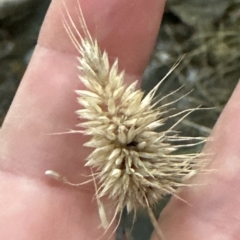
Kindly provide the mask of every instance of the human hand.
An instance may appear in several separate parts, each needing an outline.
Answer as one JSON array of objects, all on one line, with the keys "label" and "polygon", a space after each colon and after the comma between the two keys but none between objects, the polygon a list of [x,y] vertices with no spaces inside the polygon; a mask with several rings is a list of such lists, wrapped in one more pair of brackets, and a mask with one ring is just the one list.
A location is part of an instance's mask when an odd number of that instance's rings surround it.
[{"label": "human hand", "polygon": [[[90,152],[81,146],[86,140],[79,134],[71,134],[51,136],[51,133],[64,132],[79,123],[74,112],[79,108],[74,90],[83,88],[77,77],[78,71],[76,57],[77,53],[67,35],[62,24],[62,1],[54,0],[51,5],[42,28],[37,47],[1,130],[0,147],[1,165],[0,184],[2,213],[0,221],[0,235],[2,239],[70,239],[96,239],[103,234],[104,230],[99,227],[100,221],[96,203],[92,201],[94,189],[74,188],[47,179],[43,173],[48,169],[53,169],[65,175],[73,182],[81,182],[85,180],[83,176],[87,170],[83,167],[85,158]],[[237,146],[239,133],[238,126],[238,87],[215,128],[213,135],[215,141],[208,145],[217,154],[213,156],[212,163],[209,167],[218,170],[208,175],[200,175],[192,180],[196,183],[207,183],[202,186],[183,190],[179,195],[193,206],[191,207],[173,198],[161,215],[160,226],[167,240],[176,239],[238,239],[239,232],[237,207],[239,203],[237,192],[238,183],[239,155]],[[165,1],[148,1],[106,0],[81,1],[80,3],[90,31],[98,40],[102,49],[106,49],[111,59],[119,58],[120,68],[126,70],[126,81],[131,82],[140,78],[147,62],[154,43]],[[65,0],[68,9],[76,23],[78,22],[75,10],[77,0]],[[111,230],[101,239],[108,239]]]},{"label": "human hand", "polygon": [[[105,231],[99,227],[100,221],[96,203],[92,201],[94,193],[94,187],[91,189],[70,187],[47,178],[43,173],[48,169],[53,169],[65,175],[73,182],[81,182],[86,180],[83,176],[87,170],[83,167],[85,158],[90,152],[81,146],[85,141],[81,134],[65,134],[55,136],[51,133],[65,132],[75,126],[78,122],[75,112],[79,107],[74,90],[83,88],[78,78],[77,61],[77,52],[68,37],[63,25],[61,11],[64,12],[63,1],[59,0],[53,0],[49,9],[39,37],[38,44],[35,50],[28,68],[2,127],[0,141],[1,170],[0,179],[1,204],[0,239],[43,239],[48,240],[59,239],[92,239],[98,239]],[[145,67],[154,44],[163,7],[163,2],[138,0],[129,2],[128,0],[95,0],[91,1],[80,1],[90,32],[98,39],[101,48],[106,49],[112,61],[118,56],[121,69],[126,69],[126,81],[131,82],[140,78]],[[77,5],[76,0],[65,0],[68,9],[76,24],[79,24],[75,9]],[[105,236],[101,239],[107,239],[112,232],[113,228]]]}]

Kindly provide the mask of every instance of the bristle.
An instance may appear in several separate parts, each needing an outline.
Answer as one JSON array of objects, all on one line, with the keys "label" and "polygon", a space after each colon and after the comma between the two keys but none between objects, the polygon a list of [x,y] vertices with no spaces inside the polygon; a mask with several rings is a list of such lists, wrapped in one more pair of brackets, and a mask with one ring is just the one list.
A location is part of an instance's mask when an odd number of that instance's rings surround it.
[{"label": "bristle", "polygon": [[[174,127],[195,109],[189,109],[180,113],[185,115],[177,122],[167,130],[162,132],[156,132],[157,127],[164,126],[166,119],[161,116],[167,114],[166,106],[174,102],[162,106],[158,104],[165,98],[163,98],[154,103],[156,91],[163,80],[151,91],[144,97],[144,92],[136,89],[137,81],[128,86],[124,84],[124,72],[119,72],[117,59],[110,67],[107,52],[102,52],[97,41],[93,40],[87,28],[80,6],[79,7],[79,14],[84,31],[85,37],[80,35],[69,13],[64,21],[65,28],[71,40],[79,52],[79,59],[80,79],[85,86],[87,90],[76,90],[78,101],[82,108],[76,111],[77,115],[86,121],[77,125],[83,129],[83,133],[92,137],[84,146],[93,148],[93,152],[87,157],[85,165],[94,171],[94,181],[96,189],[96,196],[100,210],[100,215],[103,220],[103,224],[106,228],[107,220],[100,200],[107,195],[116,206],[116,212],[121,214],[124,207],[128,212],[135,211],[139,208],[146,208],[150,214],[155,228],[161,234],[150,208],[164,196],[168,194],[176,195],[176,188],[189,185],[182,180],[193,176],[202,169],[203,163],[198,158],[200,154],[175,154],[175,151],[184,146],[188,147],[207,141],[203,138],[183,137],[178,135],[173,131]],[[180,141],[187,144],[175,144]],[[80,36],[80,43],[76,36]],[[195,143],[188,143],[193,139]],[[175,66],[170,72],[174,70]]]}]

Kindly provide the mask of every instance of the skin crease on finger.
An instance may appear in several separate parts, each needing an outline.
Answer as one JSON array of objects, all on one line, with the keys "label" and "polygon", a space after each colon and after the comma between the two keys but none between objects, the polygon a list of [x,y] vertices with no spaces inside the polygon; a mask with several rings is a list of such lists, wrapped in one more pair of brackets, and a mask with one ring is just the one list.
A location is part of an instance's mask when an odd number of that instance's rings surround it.
[{"label": "skin crease on finger", "polygon": [[[93,189],[84,191],[57,183],[46,178],[43,173],[48,169],[54,169],[70,177],[71,181],[80,182],[84,179],[81,174],[86,173],[82,160],[89,153],[81,147],[85,140],[79,135],[71,135],[51,136],[51,133],[63,132],[74,127],[78,122],[75,113],[79,106],[76,102],[76,97],[74,90],[81,88],[77,75],[77,68],[76,53],[62,25],[62,0],[54,0],[48,12],[39,37],[38,45],[35,50],[28,69],[23,79],[1,130],[0,147],[1,164],[0,185],[0,192],[4,193],[0,198],[2,209],[0,235],[2,239],[80,239],[97,239],[104,231],[99,227],[100,223],[96,202],[92,203]],[[158,1],[134,0],[130,2],[126,0],[93,0],[93,1],[80,1],[90,30],[94,37],[98,38],[101,48],[108,50],[109,56],[114,60],[118,56],[120,63],[120,69],[126,69],[126,81],[130,82],[140,78],[152,50],[158,29],[165,1]],[[74,8],[75,0],[65,0],[68,9],[73,17],[74,21],[78,22]],[[108,233],[101,239],[108,239]]]}]

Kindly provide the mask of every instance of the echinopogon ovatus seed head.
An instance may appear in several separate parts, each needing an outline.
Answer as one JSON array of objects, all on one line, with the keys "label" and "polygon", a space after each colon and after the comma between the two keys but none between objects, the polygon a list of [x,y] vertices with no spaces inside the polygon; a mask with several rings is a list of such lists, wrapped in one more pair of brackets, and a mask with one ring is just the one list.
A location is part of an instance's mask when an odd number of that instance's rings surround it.
[{"label": "echinopogon ovatus seed head", "polygon": [[[166,104],[164,105],[156,104],[156,91],[161,83],[145,96],[143,91],[136,89],[137,81],[129,85],[124,84],[124,72],[118,71],[118,62],[117,58],[111,66],[107,52],[102,52],[97,41],[92,38],[87,28],[80,6],[79,7],[80,20],[85,36],[81,36],[68,11],[64,23],[67,32],[79,53],[78,62],[79,60],[80,79],[85,86],[87,90],[76,90],[81,108],[75,112],[84,121],[77,125],[83,130],[83,134],[92,137],[83,146],[93,148],[92,153],[87,157],[85,166],[93,170],[96,189],[96,198],[99,203],[103,197],[107,196],[115,206],[116,214],[121,214],[124,208],[129,212],[135,212],[140,208],[147,208],[153,224],[158,233],[159,237],[163,237],[150,207],[155,204],[164,196],[170,194],[175,195],[176,189],[183,186],[188,186],[183,180],[194,175],[202,169],[204,162],[199,158],[199,153],[175,154],[176,150],[182,147],[184,141],[186,147],[205,142],[204,138],[199,138],[179,136],[174,129],[178,122],[165,131],[156,131],[156,129],[164,125],[166,121]],[[58,179],[58,174],[53,171],[48,171],[47,175]],[[190,113],[192,109],[186,111],[184,116]],[[100,216],[103,222],[106,217]]]}]

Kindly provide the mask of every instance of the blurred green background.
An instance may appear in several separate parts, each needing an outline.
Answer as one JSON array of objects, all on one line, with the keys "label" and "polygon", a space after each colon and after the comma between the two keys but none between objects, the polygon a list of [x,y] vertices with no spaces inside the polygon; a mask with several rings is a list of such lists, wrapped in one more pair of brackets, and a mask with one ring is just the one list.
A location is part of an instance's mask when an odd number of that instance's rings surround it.
[{"label": "blurred green background", "polygon": [[[174,100],[191,91],[191,93],[176,103],[174,107],[178,111],[199,106],[206,107],[215,107],[210,110],[197,111],[181,122],[177,128],[185,135],[196,136],[208,136],[218,117],[228,100],[237,83],[240,76],[239,66],[240,60],[240,0],[168,0],[154,51],[145,72],[142,86],[145,91],[149,91],[169,70],[180,56],[185,55],[181,63],[159,89],[158,94],[163,96],[183,85],[182,90],[167,99],[167,101]],[[50,2],[49,0],[0,0],[0,123],[2,123],[30,59],[35,45],[40,27]],[[117,235],[118,240],[148,240],[152,230],[152,226],[145,211],[139,211],[137,220],[132,230],[132,217],[124,213]],[[155,210],[158,215],[168,198],[163,200]],[[199,147],[193,151],[200,151]]]}]

